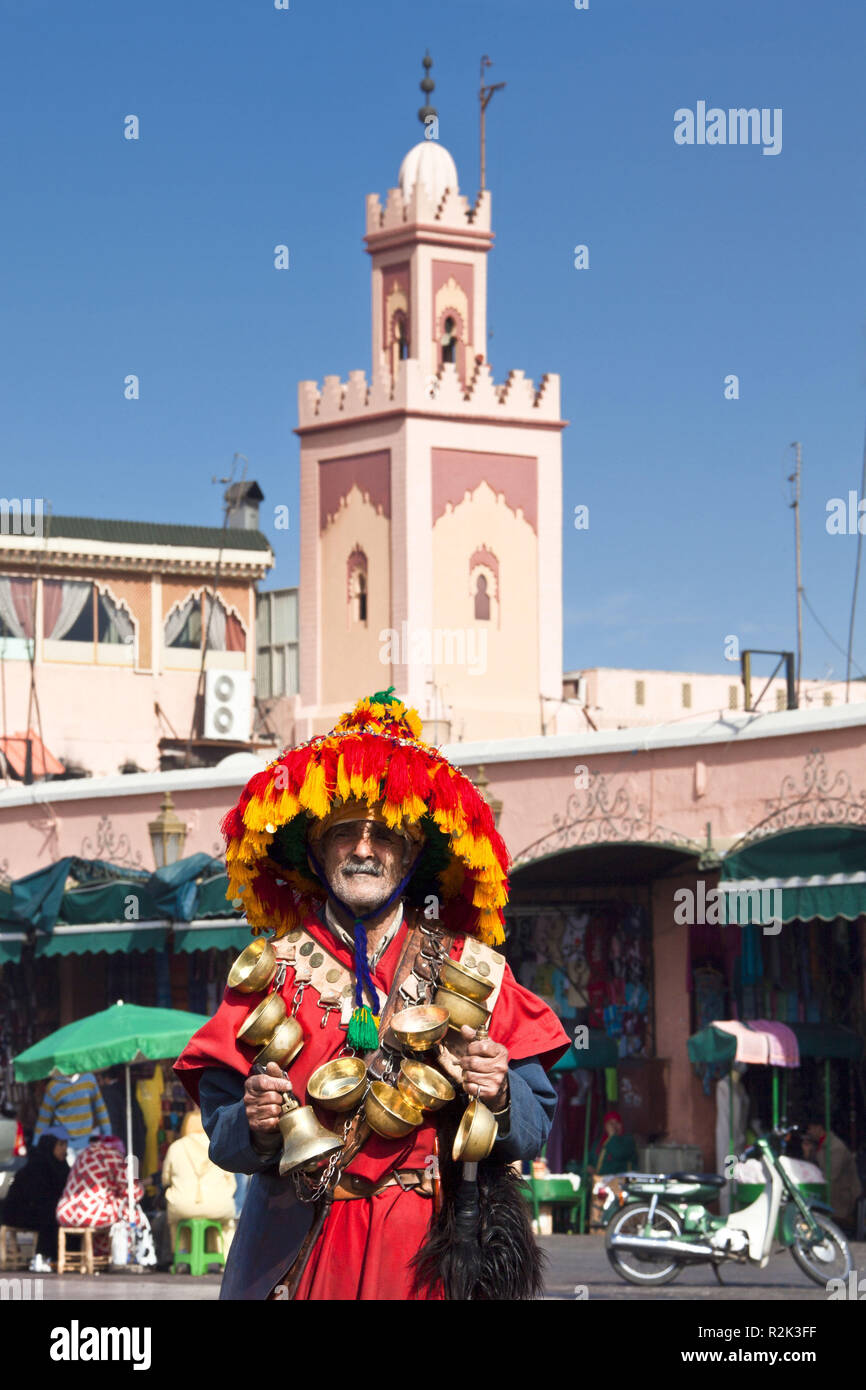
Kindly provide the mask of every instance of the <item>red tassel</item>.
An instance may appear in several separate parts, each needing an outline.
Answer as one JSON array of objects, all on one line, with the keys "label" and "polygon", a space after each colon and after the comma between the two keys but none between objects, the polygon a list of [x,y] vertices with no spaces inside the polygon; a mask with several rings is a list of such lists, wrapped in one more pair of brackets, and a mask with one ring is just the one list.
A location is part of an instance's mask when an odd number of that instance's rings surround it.
[{"label": "red tassel", "polygon": [[385,790],[385,800],[400,807],[404,804],[409,794],[411,784],[409,762],[406,748],[397,746],[392,752],[388,768]]},{"label": "red tassel", "polygon": [[391,752],[391,746],[383,739],[378,738],[365,740],[362,746],[362,768],[364,780],[372,778],[381,786]]}]

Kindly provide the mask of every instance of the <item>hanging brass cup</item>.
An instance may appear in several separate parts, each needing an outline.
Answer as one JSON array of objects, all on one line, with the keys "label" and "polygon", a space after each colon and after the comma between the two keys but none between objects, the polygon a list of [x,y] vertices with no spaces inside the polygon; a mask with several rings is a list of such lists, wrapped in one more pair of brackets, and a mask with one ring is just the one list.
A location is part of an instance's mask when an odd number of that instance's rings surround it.
[{"label": "hanging brass cup", "polygon": [[432,1111],[439,1109],[454,1098],[456,1093],[450,1082],[436,1069],[420,1061],[406,1058],[402,1062],[397,1083],[399,1091],[410,1103],[420,1109]]},{"label": "hanging brass cup", "polygon": [[335,1112],[344,1112],[352,1109],[362,1095],[366,1084],[366,1065],[362,1059],[348,1056],[334,1059],[316,1069],[307,1082],[307,1095],[316,1104]]},{"label": "hanging brass cup", "polygon": [[469,1000],[482,1005],[495,988],[494,982],[474,974],[450,959],[445,959],[439,968],[439,980],[442,985]]},{"label": "hanging brass cup", "polygon": [[279,1024],[286,1019],[286,1007],[281,995],[272,992],[264,998],[251,1012],[239,1029],[237,1034],[238,1040],[253,1046],[262,1046],[271,1040]]},{"label": "hanging brass cup", "polygon": [[468,1104],[455,1137],[452,1152],[452,1161],[473,1162],[482,1162],[489,1156],[498,1135],[498,1123],[491,1111],[476,1096]]},{"label": "hanging brass cup", "polygon": [[277,1026],[272,1036],[255,1058],[255,1063],[265,1065],[270,1062],[274,1062],[284,1069],[293,1061],[303,1046],[304,1036],[300,1025],[295,1018],[289,1016],[284,1018]]},{"label": "hanging brass cup", "polygon": [[249,944],[236,959],[229,973],[227,981],[228,987],[244,993],[258,993],[268,988],[277,969],[277,960],[271,941],[264,937],[259,937]]},{"label": "hanging brass cup", "polygon": [[489,1020],[489,1013],[483,1005],[466,998],[447,987],[440,984],[435,996],[435,1005],[447,1010],[449,1017],[449,1027],[458,1033],[462,1026],[468,1026],[474,1029],[484,1028]]},{"label": "hanging brass cup", "polygon": [[446,1034],[449,1024],[447,1011],[443,1008],[427,1005],[406,1008],[391,1018],[390,1028],[402,1046],[416,1052],[424,1052],[442,1039]]},{"label": "hanging brass cup", "polygon": [[331,1155],[342,1148],[342,1140],[321,1124],[311,1106],[300,1106],[293,1093],[284,1094],[279,1121],[280,1132],[283,1139],[283,1148],[279,1165],[279,1176],[285,1176],[296,1171],[313,1172],[324,1166]]},{"label": "hanging brass cup", "polygon": [[381,1136],[387,1138],[403,1137],[422,1122],[423,1118],[422,1110],[408,1101],[396,1088],[381,1081],[374,1081],[366,1098],[366,1118],[370,1126]]}]

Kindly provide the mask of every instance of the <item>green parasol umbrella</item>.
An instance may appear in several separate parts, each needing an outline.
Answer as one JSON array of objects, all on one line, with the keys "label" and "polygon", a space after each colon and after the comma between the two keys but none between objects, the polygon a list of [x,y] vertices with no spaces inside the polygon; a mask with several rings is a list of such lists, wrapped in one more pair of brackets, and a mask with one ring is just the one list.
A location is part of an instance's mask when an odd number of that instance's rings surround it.
[{"label": "green parasol umbrella", "polygon": [[143,1007],[119,1002],[110,1008],[67,1025],[50,1034],[14,1058],[16,1081],[23,1083],[47,1077],[54,1073],[65,1075],[77,1072],[103,1070],[122,1063],[126,1068],[127,1171],[129,1222],[134,1225],[134,1199],[132,1157],[132,1122],[130,1065],[138,1061],[174,1058],[181,1052],[195,1032],[209,1021],[206,1016],[175,1010]]}]

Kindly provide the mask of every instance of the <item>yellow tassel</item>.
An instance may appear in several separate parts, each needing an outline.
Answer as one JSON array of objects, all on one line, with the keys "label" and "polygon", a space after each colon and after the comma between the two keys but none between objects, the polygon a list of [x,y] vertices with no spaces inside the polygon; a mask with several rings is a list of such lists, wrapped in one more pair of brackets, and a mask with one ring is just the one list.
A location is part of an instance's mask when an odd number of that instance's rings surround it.
[{"label": "yellow tassel", "polygon": [[338,760],[337,767],[337,796],[344,802],[350,798],[351,794],[351,785],[344,758],[341,754]]},{"label": "yellow tassel", "polygon": [[327,789],[325,769],[319,763],[311,762],[307,769],[299,795],[300,806],[310,811],[312,815],[318,819],[323,819],[330,809],[331,804]]}]

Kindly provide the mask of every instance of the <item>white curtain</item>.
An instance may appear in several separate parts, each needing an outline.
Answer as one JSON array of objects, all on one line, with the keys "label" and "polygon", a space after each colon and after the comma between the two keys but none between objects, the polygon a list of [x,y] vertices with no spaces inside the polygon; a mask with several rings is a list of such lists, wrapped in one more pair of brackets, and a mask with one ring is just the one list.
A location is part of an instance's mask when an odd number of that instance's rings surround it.
[{"label": "white curtain", "polygon": [[216,651],[226,651],[226,611],[219,600],[213,601],[210,595],[205,595],[205,614],[204,618],[208,649]]},{"label": "white curtain", "polygon": [[13,637],[22,638],[27,635],[14,604],[12,594],[12,581],[7,577],[2,577],[0,581],[0,618],[8,631]]},{"label": "white curtain", "polygon": [[134,634],[134,625],[129,615],[125,610],[106,594],[100,592],[99,601],[103,612],[108,619],[109,623],[108,632],[99,640],[106,643],[119,644],[132,644]]},{"label": "white curtain", "polygon": [[174,645],[186,624],[194,608],[196,601],[194,595],[190,596],[184,603],[171,611],[165,621],[164,628],[164,635],[165,645],[169,647]]},{"label": "white curtain", "polygon": [[59,608],[52,629],[44,634],[51,640],[62,640],[74,625],[92,596],[92,584],[88,582],[70,581],[63,580],[61,584],[61,596]]}]

